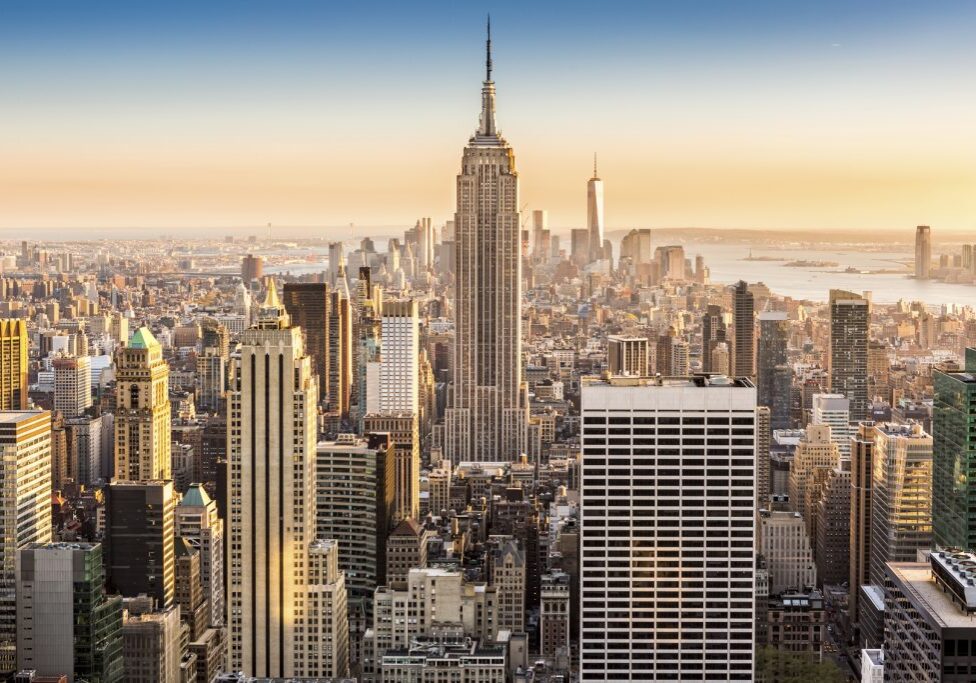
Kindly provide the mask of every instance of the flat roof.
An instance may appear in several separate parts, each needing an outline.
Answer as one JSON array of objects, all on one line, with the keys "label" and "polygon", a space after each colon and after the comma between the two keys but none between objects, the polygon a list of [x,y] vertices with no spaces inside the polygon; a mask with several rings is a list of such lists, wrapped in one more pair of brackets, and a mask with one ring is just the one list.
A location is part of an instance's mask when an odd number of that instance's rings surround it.
[{"label": "flat roof", "polygon": [[29,418],[44,414],[48,412],[44,410],[18,410],[14,411],[0,411],[0,424],[13,424]]},{"label": "flat roof", "polygon": [[963,612],[957,605],[953,603],[950,596],[939,587],[933,578],[930,563],[900,562],[887,564],[888,568],[899,585],[907,592],[914,603],[921,608],[936,625],[942,628],[963,628],[976,630],[976,618]]},{"label": "flat roof", "polygon": [[581,382],[586,386],[661,387],[695,387],[708,388],[712,387],[727,388],[731,387],[744,388],[751,388],[755,385],[746,377],[736,378],[718,374],[699,374],[687,376],[654,376],[642,377],[621,375],[600,377],[591,376],[581,378]]}]

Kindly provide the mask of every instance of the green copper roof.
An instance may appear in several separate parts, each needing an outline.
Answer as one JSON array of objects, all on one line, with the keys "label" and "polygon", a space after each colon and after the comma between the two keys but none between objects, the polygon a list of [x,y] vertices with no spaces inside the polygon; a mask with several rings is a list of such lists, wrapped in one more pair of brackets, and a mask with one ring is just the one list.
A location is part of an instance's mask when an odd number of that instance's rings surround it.
[{"label": "green copper roof", "polygon": [[190,507],[206,507],[211,501],[202,484],[191,484],[181,501],[179,506]]},{"label": "green copper roof", "polygon": [[129,348],[138,349],[147,349],[153,346],[158,346],[159,342],[155,338],[147,327],[140,327],[132,336],[129,343]]}]

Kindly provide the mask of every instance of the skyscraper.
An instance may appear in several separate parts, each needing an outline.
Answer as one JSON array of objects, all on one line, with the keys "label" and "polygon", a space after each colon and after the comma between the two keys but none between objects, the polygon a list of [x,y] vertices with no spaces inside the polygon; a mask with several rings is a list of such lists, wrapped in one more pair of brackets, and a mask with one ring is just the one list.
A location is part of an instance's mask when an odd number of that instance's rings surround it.
[{"label": "skyscraper", "polygon": [[932,258],[931,251],[931,231],[929,226],[917,226],[916,230],[915,245],[915,277],[919,279],[928,279],[930,275],[931,262]]},{"label": "skyscraper", "polygon": [[63,356],[53,359],[55,378],[54,408],[68,418],[76,417],[86,411],[92,404],[91,389],[91,372],[90,357],[86,356],[75,357],[69,356]]},{"label": "skyscraper", "polygon": [[115,417],[115,479],[138,481],[166,480],[171,478],[171,410],[168,392],[169,365],[163,358],[161,346],[146,326],[135,332],[128,345],[116,352],[117,380],[116,388],[117,406]]},{"label": "skyscraper", "polygon": [[211,614],[209,624],[221,626],[224,622],[225,595],[224,590],[224,521],[219,515],[216,502],[212,501],[201,484],[193,483],[175,510],[175,535],[184,540],[201,553],[201,583],[205,596],[208,600]]},{"label": "skyscraper", "polygon": [[829,425],[831,439],[838,447],[842,458],[846,459],[850,457],[851,449],[851,437],[855,430],[851,425],[850,406],[850,400],[842,394],[815,394],[812,396],[811,425]]},{"label": "skyscraper", "polygon": [[106,525],[105,534],[107,581],[114,591],[126,597],[136,597],[143,593],[154,598],[159,608],[169,607],[173,602],[175,591],[174,534],[174,515],[176,500],[172,481],[139,482],[115,481],[106,490]]},{"label": "skyscraper", "polygon": [[244,284],[249,285],[254,280],[259,280],[263,274],[263,258],[259,256],[248,254],[242,258],[241,275]]},{"label": "skyscraper", "polygon": [[857,294],[841,290],[831,290],[829,299],[830,331],[830,346],[828,358],[828,366],[830,377],[830,389],[832,393],[845,395],[850,401],[851,420],[860,421],[868,418],[867,371],[867,352],[870,315],[870,302]]},{"label": "skyscraper", "polygon": [[755,342],[754,297],[745,281],[740,281],[734,286],[733,297],[733,317],[732,374],[737,377],[755,377]]},{"label": "skyscraper", "polygon": [[348,418],[351,404],[353,376],[353,353],[352,306],[349,296],[348,286],[341,286],[345,281],[344,266],[340,263],[339,287],[332,291],[328,311],[328,337],[326,370],[328,374],[327,388],[329,392],[326,399],[328,409],[343,418]]},{"label": "skyscraper", "polygon": [[16,665],[16,559],[18,550],[32,543],[48,543],[52,540],[51,489],[51,414],[47,411],[1,411],[0,419],[0,488],[2,488],[3,512],[0,522],[3,546],[0,550],[0,671],[12,671]]},{"label": "skyscraper", "polygon": [[2,319],[0,323],[0,410],[26,410],[28,406],[28,341],[26,320]]},{"label": "skyscraper", "polygon": [[757,389],[759,405],[770,408],[771,429],[788,429],[790,425],[791,389],[791,370],[788,364],[787,345],[789,326],[786,313],[777,310],[759,313],[759,335],[757,359]]},{"label": "skyscraper", "polygon": [[863,422],[851,438],[851,482],[849,576],[849,615],[856,624],[860,621],[858,605],[861,586],[869,583],[870,578],[872,490],[875,431],[873,424]]},{"label": "skyscraper", "polygon": [[313,363],[313,368],[318,381],[318,394],[321,401],[329,395],[330,363],[330,335],[331,297],[327,283],[298,283],[288,282],[283,287],[283,302],[293,324],[301,328],[305,337],[305,348]]},{"label": "skyscraper", "polygon": [[650,351],[649,340],[645,337],[636,337],[615,335],[607,337],[608,357],[608,367],[611,374],[616,375],[628,375],[640,377],[646,377],[651,374],[650,361]]},{"label": "skyscraper", "polygon": [[976,523],[970,511],[976,506],[976,493],[973,489],[970,476],[964,476],[976,467],[976,371],[976,348],[967,349],[967,364],[964,372],[952,372],[935,368],[932,372],[935,394],[933,421],[933,519],[934,539],[937,546],[970,549],[976,548]]},{"label": "skyscraper", "polygon": [[[581,415],[584,429],[582,461],[581,680],[655,680],[683,676],[701,680],[753,680],[755,517],[754,510],[756,394],[749,380],[698,376],[681,379],[612,378],[603,382],[591,380],[583,385]],[[707,429],[708,447],[702,443]]]},{"label": "skyscraper", "polygon": [[589,250],[590,262],[597,261],[604,258],[604,203],[603,182],[597,173],[597,161],[596,154],[594,154],[593,176],[587,181],[587,226],[589,233]]},{"label": "skyscraper", "polygon": [[263,677],[289,677],[304,674],[307,641],[296,639],[305,617],[308,546],[314,539],[314,490],[317,388],[310,359],[305,353],[301,329],[293,326],[279,298],[272,279],[256,325],[242,333],[240,355],[236,360],[236,385],[228,394],[227,466],[229,487],[228,531],[230,664],[232,669]]},{"label": "skyscraper", "polygon": [[445,415],[445,455],[452,461],[515,461],[526,448],[527,400],[522,386],[521,331],[521,263],[518,179],[513,150],[495,128],[495,87],[492,77],[490,29],[489,25],[485,81],[482,90],[482,108],[479,128],[464,149],[461,172],[457,177],[457,206],[455,221],[457,262],[455,316],[455,363],[452,402]]},{"label": "skyscraper", "polygon": [[34,670],[38,676],[51,677],[67,674],[69,683],[79,680],[103,683],[117,683],[123,680],[122,600],[120,596],[107,597],[105,593],[102,548],[98,543],[32,543],[19,551],[17,566],[18,617],[17,622],[17,665],[19,669]]},{"label": "skyscraper", "polygon": [[884,423],[875,425],[874,461],[872,470],[870,568],[871,584],[884,586],[885,563],[914,561],[918,550],[930,548],[932,543],[932,439],[918,424],[905,425]]},{"label": "skyscraper", "polygon": [[727,341],[727,328],[724,311],[720,305],[709,304],[702,319],[702,367],[704,372],[718,372],[714,366],[711,355],[716,345]]}]

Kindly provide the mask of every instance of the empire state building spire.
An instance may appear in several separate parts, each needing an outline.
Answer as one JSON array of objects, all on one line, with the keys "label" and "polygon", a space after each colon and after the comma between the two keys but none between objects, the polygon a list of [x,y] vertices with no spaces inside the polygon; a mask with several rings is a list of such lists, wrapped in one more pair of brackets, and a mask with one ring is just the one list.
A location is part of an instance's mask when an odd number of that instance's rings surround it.
[{"label": "empire state building spire", "polygon": [[486,74],[482,90],[482,106],[479,129],[476,138],[497,138],[497,133],[495,121],[495,90],[492,78],[491,35],[490,14],[487,21],[486,60]]}]

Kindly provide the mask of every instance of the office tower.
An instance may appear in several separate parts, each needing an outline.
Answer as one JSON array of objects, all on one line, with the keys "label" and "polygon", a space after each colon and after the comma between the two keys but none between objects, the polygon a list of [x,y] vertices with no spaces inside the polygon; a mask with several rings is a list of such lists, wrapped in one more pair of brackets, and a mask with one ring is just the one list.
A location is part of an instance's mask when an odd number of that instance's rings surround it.
[{"label": "office tower", "polygon": [[314,372],[317,378],[319,398],[324,401],[329,395],[330,363],[330,323],[331,313],[330,304],[332,299],[327,283],[285,283],[283,290],[283,302],[293,324],[301,328],[304,334],[306,352],[312,359]]},{"label": "office tower", "polygon": [[318,539],[335,539],[339,545],[339,567],[345,574],[345,582],[350,602],[371,604],[373,592],[377,586],[385,583],[387,534],[392,530],[395,502],[395,471],[392,445],[388,434],[372,434],[365,440],[349,434],[341,434],[335,442],[319,442],[316,451],[316,526]]},{"label": "office tower", "polygon": [[212,350],[206,349],[196,359],[197,391],[196,406],[199,410],[214,413],[220,410],[226,386],[226,375],[228,358],[215,354]]},{"label": "office tower", "polygon": [[172,606],[156,611],[145,608],[149,605],[139,605],[139,609],[135,610],[130,602],[128,614],[124,621],[122,628],[124,670],[126,681],[145,681],[149,683],[180,683],[180,665],[182,652],[180,644],[181,627],[179,606]]},{"label": "office tower", "polygon": [[915,240],[915,277],[919,279],[928,279],[930,276],[930,272],[932,256],[931,251],[931,231],[929,226],[917,226]]},{"label": "office tower", "polygon": [[931,511],[932,507],[932,437],[925,433],[919,424],[905,425],[883,423],[875,425],[875,437],[871,505],[870,584],[884,586],[885,564],[891,562],[909,562],[915,560],[918,550],[930,548],[932,543]]},{"label": "office tower", "polygon": [[850,460],[841,460],[836,468],[830,471],[817,492],[814,508],[816,537],[813,538],[818,579],[821,585],[840,586],[849,579],[850,555],[849,541],[851,533],[850,520],[851,492]]},{"label": "office tower", "polygon": [[331,242],[328,248],[328,284],[335,288],[339,275],[339,265],[344,262],[344,251],[342,242]]},{"label": "office tower", "polygon": [[175,589],[174,600],[179,609],[180,618],[189,628],[188,639],[193,640],[201,637],[210,624],[210,607],[203,590],[201,571],[201,552],[189,544],[188,540],[176,537],[174,546],[175,562]]},{"label": "office tower", "polygon": [[411,568],[423,568],[427,566],[429,533],[426,528],[417,523],[414,519],[405,519],[396,526],[387,539],[386,548],[386,583],[391,584],[405,581]]},{"label": "office tower", "polygon": [[702,367],[704,372],[720,372],[715,366],[712,355],[716,346],[727,341],[727,329],[724,312],[721,306],[715,305],[708,305],[702,320]]},{"label": "office tower", "polygon": [[870,302],[854,293],[838,290],[831,290],[829,299],[830,317],[830,349],[828,359],[831,393],[843,394],[850,400],[851,420],[858,421],[868,418],[867,373],[867,350],[870,315]]},{"label": "office tower", "polygon": [[234,373],[236,384],[228,394],[227,468],[229,485],[229,540],[228,611],[230,631],[230,664],[232,669],[263,677],[289,677],[303,673],[306,642],[294,639],[304,622],[309,544],[314,540],[315,453],[317,388],[311,360],[305,353],[301,329],[294,326],[279,299],[273,278],[268,281],[267,294],[255,326],[241,334],[240,353]]},{"label": "office tower", "polygon": [[171,410],[168,392],[169,365],[163,358],[162,347],[147,327],[141,327],[134,334],[126,347],[120,348],[116,354],[115,469],[115,477],[120,480],[141,481],[168,480],[171,476]]},{"label": "office tower", "polygon": [[891,394],[890,375],[891,364],[888,355],[888,348],[886,342],[874,341],[869,341],[868,346],[867,359],[868,381],[868,396],[872,399],[879,397],[883,400],[890,403],[892,398]]},{"label": "office tower", "polygon": [[809,538],[813,541],[816,537],[815,516],[816,492],[831,470],[838,466],[840,455],[837,445],[831,439],[830,427],[825,425],[811,425],[797,446],[790,470],[789,483],[789,499],[791,508],[803,516]]},{"label": "office tower", "polygon": [[754,297],[745,281],[740,281],[734,286],[733,297],[733,317],[732,374],[738,377],[753,377],[755,373],[755,333],[754,310]]},{"label": "office tower", "polygon": [[621,262],[628,258],[633,265],[647,264],[651,262],[652,255],[651,246],[651,231],[648,229],[632,229],[628,234],[624,236],[621,242],[620,253],[619,257]]},{"label": "office tower", "polygon": [[668,246],[660,246],[655,249],[655,260],[657,264],[659,276],[661,280],[671,280],[682,281],[686,279],[684,250],[682,246],[672,245]]},{"label": "office tower", "polygon": [[603,182],[598,175],[596,155],[594,154],[593,176],[587,181],[587,225],[589,233],[590,251],[590,262],[606,258],[603,252],[604,238],[604,203]]},{"label": "office tower", "polygon": [[248,285],[255,280],[260,280],[263,275],[263,258],[259,256],[255,256],[251,254],[248,254],[242,258],[241,275],[244,285]]},{"label": "office tower", "polygon": [[176,537],[184,540],[201,553],[201,582],[205,597],[209,602],[211,613],[209,624],[221,626],[224,622],[224,523],[218,513],[216,501],[211,500],[202,484],[194,483],[184,495],[175,511],[174,517]]},{"label": "office tower", "polygon": [[871,531],[872,491],[875,433],[873,424],[861,422],[856,432],[851,438],[851,487],[849,557],[849,589],[848,608],[851,619],[857,624],[861,623],[858,605],[860,597],[860,587],[870,583]]},{"label": "office tower", "polygon": [[64,420],[69,476],[76,482],[90,487],[109,477],[108,473],[102,471],[103,442],[106,448],[111,448],[108,444],[111,437],[105,431],[112,428],[104,423],[112,416],[106,415],[95,417],[82,415]]},{"label": "office tower", "polygon": [[772,436],[770,418],[770,409],[764,406],[757,406],[756,413],[756,502],[757,510],[768,507],[771,493],[771,459],[770,452]]},{"label": "office tower", "polygon": [[842,394],[813,394],[812,400],[811,425],[826,425],[830,427],[831,440],[837,444],[842,458],[846,459],[850,457],[851,439],[854,429],[851,425],[851,401]]},{"label": "office tower", "polygon": [[463,153],[461,173],[457,177],[457,208],[455,219],[457,261],[455,315],[455,356],[453,401],[446,413],[444,453],[452,461],[515,461],[526,448],[527,402],[522,382],[521,335],[521,273],[518,180],[513,150],[497,131],[495,123],[495,87],[491,77],[491,56],[489,31],[485,80],[482,89],[482,110],[479,128],[469,141]]},{"label": "office tower", "polygon": [[0,550],[0,649],[0,671],[12,671],[16,665],[16,559],[18,550],[32,543],[48,543],[52,540],[51,497],[51,414],[47,411],[0,411],[0,483],[3,501],[2,534],[3,544]]},{"label": "office tower", "polygon": [[54,677],[66,675],[68,682],[81,681],[116,683],[123,680],[122,597],[105,595],[102,548],[98,543],[31,543],[19,551],[17,561],[17,669],[35,671],[37,676]]},{"label": "office tower", "polygon": [[83,413],[92,405],[91,388],[91,359],[87,356],[74,357],[62,356],[54,359],[52,364],[54,368],[55,376],[54,408],[68,418],[77,416]]},{"label": "office tower", "polygon": [[788,364],[787,347],[789,328],[786,312],[768,311],[759,314],[759,334],[757,358],[757,389],[759,405],[770,408],[772,430],[789,429],[790,419],[792,373]]},{"label": "office tower", "polygon": [[540,653],[547,658],[554,658],[561,653],[568,654],[570,646],[570,625],[571,611],[570,576],[557,568],[541,576],[541,596],[539,622]]},{"label": "office tower", "polygon": [[570,256],[571,260],[577,267],[582,268],[586,266],[589,261],[590,239],[590,231],[586,228],[580,228],[578,229],[572,229],[570,235],[571,247]]},{"label": "office tower", "polygon": [[395,477],[394,498],[394,508],[391,524],[395,524],[401,520],[409,518],[419,518],[420,468],[420,444],[418,414],[411,412],[388,414],[366,414],[363,423],[364,434],[388,434],[393,451]]},{"label": "office tower", "polygon": [[26,321],[14,319],[0,319],[0,410],[26,410],[28,406],[28,350],[29,346]]},{"label": "office tower", "polygon": [[646,337],[610,336],[607,338],[608,354],[608,367],[611,375],[627,375],[639,377],[646,377],[651,374],[650,363],[650,351],[649,342]]},{"label": "office tower", "polygon": [[533,247],[532,251],[534,260],[538,262],[548,262],[550,255],[550,239],[551,235],[548,226],[547,212],[544,210],[533,210]]},{"label": "office tower", "polygon": [[143,482],[115,481],[106,490],[105,554],[108,584],[117,592],[126,597],[134,597],[144,594],[154,598],[161,609],[172,605],[175,589],[174,560],[174,516],[176,501],[172,481]]},{"label": "office tower", "polygon": [[338,557],[339,553],[337,540],[319,540],[313,542],[309,549],[308,599],[306,608],[311,618],[304,637],[316,645],[310,649],[305,666],[306,675],[310,677],[332,678],[337,680],[347,676],[349,668],[349,634],[347,596],[344,573],[339,569]]},{"label": "office tower", "polygon": [[797,590],[804,587],[816,585],[816,567],[813,556],[811,540],[807,533],[804,521],[799,513],[777,510],[761,510],[759,518],[758,535],[759,539],[758,548],[766,563],[769,584],[768,589],[770,595],[776,595],[788,590]]},{"label": "office tower", "polygon": [[[972,490],[967,476],[962,476],[976,468],[976,373],[976,362],[970,362],[964,372],[953,372],[935,368],[932,372],[935,394],[933,418],[933,499],[932,518],[936,547],[976,548],[976,521],[969,511],[976,506],[976,491]],[[967,361],[976,361],[976,349],[968,349]]]},{"label": "office tower", "polygon": [[972,670],[976,665],[976,655],[971,646],[976,637],[976,622],[971,617],[976,608],[972,587],[976,574],[971,570],[976,558],[971,552],[939,552],[931,553],[928,562],[891,562],[885,567],[885,630],[884,653],[885,679],[917,683],[932,681],[960,683],[973,680]]},{"label": "office tower", "polygon": [[398,301],[384,301],[381,322],[381,358],[379,366],[379,389],[377,413],[388,414],[419,411],[419,319],[416,301],[409,299]]},{"label": "office tower", "polygon": [[527,565],[524,551],[519,546],[517,541],[511,539],[502,542],[490,552],[490,584],[496,588],[498,611],[497,622],[499,630],[507,630],[513,633],[521,633],[525,631],[525,615],[526,573]]},{"label": "office tower", "polygon": [[[581,680],[652,680],[662,676],[694,676],[698,680],[752,680],[754,621],[755,388],[748,380],[698,376],[687,379],[587,381],[581,389],[583,436],[581,504],[583,566],[581,570]],[[618,583],[639,579],[630,595],[619,593]],[[708,431],[708,447],[690,442]],[[655,432],[668,435],[669,444],[655,443]]]},{"label": "office tower", "polygon": [[[328,337],[326,370],[328,374],[327,388],[329,392],[327,396],[327,406],[330,411],[348,419],[352,393],[353,371],[352,367],[353,355],[353,344],[351,304],[346,286],[345,291],[338,289],[331,292],[328,313]],[[345,281],[344,276],[339,278],[340,283]]]}]

